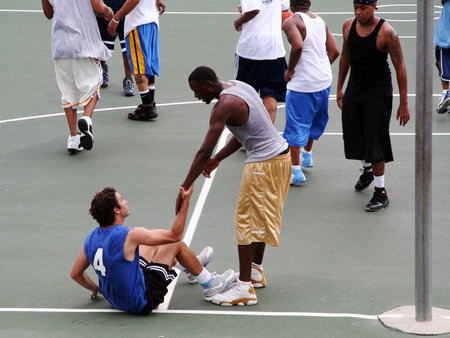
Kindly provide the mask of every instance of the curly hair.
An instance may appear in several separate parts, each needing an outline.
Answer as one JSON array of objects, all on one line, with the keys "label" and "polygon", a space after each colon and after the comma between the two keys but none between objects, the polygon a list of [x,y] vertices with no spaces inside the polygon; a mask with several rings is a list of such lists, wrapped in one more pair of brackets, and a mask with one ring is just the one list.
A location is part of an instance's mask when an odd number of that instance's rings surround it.
[{"label": "curly hair", "polygon": [[115,194],[116,190],[111,187],[105,187],[101,192],[97,192],[91,202],[91,206],[89,212],[94,219],[98,222],[101,227],[105,227],[111,225],[114,221],[115,217],[114,208],[121,208],[118,202]]}]

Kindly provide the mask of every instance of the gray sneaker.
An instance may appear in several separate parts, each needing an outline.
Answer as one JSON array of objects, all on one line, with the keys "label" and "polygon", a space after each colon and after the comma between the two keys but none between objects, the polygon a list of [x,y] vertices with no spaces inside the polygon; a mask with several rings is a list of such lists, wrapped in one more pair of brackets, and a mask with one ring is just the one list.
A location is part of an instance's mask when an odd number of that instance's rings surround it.
[{"label": "gray sneaker", "polygon": [[135,90],[132,78],[130,77],[125,77],[123,81],[123,92],[125,96],[134,96],[135,94]]},{"label": "gray sneaker", "polygon": [[[213,255],[213,248],[208,246],[203,249],[199,255],[197,255],[197,258],[203,267],[207,266],[211,260]],[[184,270],[190,283],[192,284],[196,284],[197,280],[195,276],[188,271]]]},{"label": "gray sneaker", "polygon": [[230,269],[224,272],[224,273],[219,275],[215,273],[215,272],[211,274],[211,278],[208,282],[201,284],[203,290],[204,296],[205,301],[211,301],[212,297],[218,293],[228,290],[236,279],[234,270]]},{"label": "gray sneaker", "polygon": [[441,99],[436,108],[437,112],[437,113],[442,114],[446,113],[450,108],[450,90],[444,90],[442,94],[442,95]]}]

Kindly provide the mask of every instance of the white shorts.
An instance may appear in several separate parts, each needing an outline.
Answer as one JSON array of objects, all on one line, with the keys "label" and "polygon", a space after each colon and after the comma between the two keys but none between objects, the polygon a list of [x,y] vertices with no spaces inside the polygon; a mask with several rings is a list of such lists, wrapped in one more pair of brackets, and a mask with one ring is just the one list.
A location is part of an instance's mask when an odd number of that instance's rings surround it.
[{"label": "white shorts", "polygon": [[99,95],[102,76],[101,65],[96,59],[92,58],[72,59],[55,59],[54,62],[57,83],[62,95],[61,100],[63,108],[71,108],[76,109],[79,105],[84,106],[93,98],[96,93]]}]

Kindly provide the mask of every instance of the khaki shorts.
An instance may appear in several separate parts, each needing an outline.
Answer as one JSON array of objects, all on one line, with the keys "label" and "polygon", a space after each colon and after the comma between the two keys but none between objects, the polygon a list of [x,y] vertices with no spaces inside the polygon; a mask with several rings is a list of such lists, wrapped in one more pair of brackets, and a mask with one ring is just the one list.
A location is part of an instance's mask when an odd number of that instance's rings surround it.
[{"label": "khaki shorts", "polygon": [[264,242],[274,247],[278,247],[280,235],[284,203],[287,196],[290,184],[291,174],[291,159],[289,151],[287,154],[279,155],[267,161],[259,162],[246,163],[242,177],[236,213],[236,229],[237,241],[239,245],[248,245],[254,242]]},{"label": "khaki shorts", "polygon": [[81,59],[56,59],[54,62],[57,83],[62,95],[61,99],[62,107],[76,109],[79,105],[84,106],[93,98],[96,93],[99,94],[102,75],[100,63],[96,59],[90,58],[83,58]]}]

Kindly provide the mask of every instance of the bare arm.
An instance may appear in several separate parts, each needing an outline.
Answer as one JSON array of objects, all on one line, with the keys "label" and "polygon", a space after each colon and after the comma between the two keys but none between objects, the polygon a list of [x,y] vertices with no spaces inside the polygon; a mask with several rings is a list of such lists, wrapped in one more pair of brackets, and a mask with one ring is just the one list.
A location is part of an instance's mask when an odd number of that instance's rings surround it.
[{"label": "bare arm", "polygon": [[340,53],[339,50],[337,43],[328,26],[326,26],[326,32],[327,36],[326,43],[326,48],[328,56],[331,65],[338,58]]},{"label": "bare arm", "polygon": [[[115,36],[118,25],[118,22],[121,20],[135,8],[140,1],[141,0],[127,0],[123,5],[120,10],[115,13],[113,17],[114,20],[111,20],[107,27],[108,32],[111,36]],[[165,10],[165,5],[164,8]]]},{"label": "bare arm", "polygon": [[285,81],[288,82],[290,81],[295,70],[295,67],[299,61],[302,53],[304,39],[302,35],[300,30],[300,26],[304,26],[303,20],[297,14],[289,19],[284,21],[282,28],[286,35],[288,41],[291,46],[290,57],[289,56],[288,68],[285,73]]},{"label": "bare arm", "polygon": [[344,24],[342,29],[343,35],[343,44],[339,64],[339,69],[337,87],[337,94],[336,98],[337,102],[339,108],[342,109],[342,104],[344,95],[343,88],[348,72],[350,68],[350,59],[348,47],[347,42],[348,35],[351,25],[352,19],[348,19]]},{"label": "bare arm", "polygon": [[107,20],[111,20],[114,14],[111,8],[105,5],[103,1],[101,0],[90,0],[91,2],[91,4],[95,14],[100,17],[104,17]]},{"label": "bare arm", "polygon": [[242,29],[242,25],[248,22],[254,18],[260,11],[258,10],[254,10],[245,13],[242,15],[236,20],[234,22],[235,27],[236,31],[241,31]]},{"label": "bare arm", "polygon": [[42,4],[43,12],[47,19],[52,19],[54,13],[52,5],[50,4],[48,0],[41,0]]},{"label": "bare arm", "polygon": [[177,217],[172,227],[169,231],[162,229],[157,229],[151,230],[141,227],[132,228],[127,235],[124,245],[124,254],[125,258],[131,261],[133,260],[137,247],[141,245],[154,246],[158,246],[172,243],[180,241],[182,238],[187,218],[189,203],[193,190],[193,184],[187,191],[180,187],[180,195],[183,202]]},{"label": "bare arm", "polygon": [[396,33],[393,28],[387,25],[387,29],[386,33],[389,37],[386,37],[386,47],[388,51],[395,69],[396,70],[396,74],[400,97],[400,103],[399,107],[397,111],[397,118],[401,126],[405,126],[410,118],[410,114],[407,99],[407,74],[402,51],[398,35]]},{"label": "bare arm", "polygon": [[83,246],[73,266],[71,273],[71,278],[83,287],[91,291],[91,298],[95,297],[99,291],[98,285],[86,274],[86,270],[90,264],[85,254],[84,247]]}]

